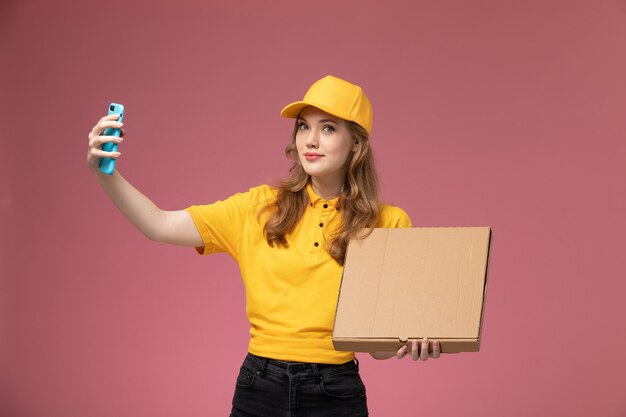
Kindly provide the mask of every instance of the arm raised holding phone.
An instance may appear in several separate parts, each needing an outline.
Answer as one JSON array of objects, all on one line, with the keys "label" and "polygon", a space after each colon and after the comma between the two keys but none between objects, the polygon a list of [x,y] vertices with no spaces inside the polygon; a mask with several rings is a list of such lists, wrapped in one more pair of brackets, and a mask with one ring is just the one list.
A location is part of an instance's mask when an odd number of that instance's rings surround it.
[{"label": "arm raised holding phone", "polygon": [[[166,243],[183,246],[203,247],[203,242],[197,229],[188,213],[184,210],[172,211],[165,211],[156,206],[153,202],[133,186],[116,170],[111,175],[103,173],[99,170],[99,165],[102,158],[118,159],[121,155],[119,151],[107,152],[102,150],[102,145],[106,143],[121,143],[125,134],[122,123],[117,122],[119,115],[112,114],[101,118],[88,135],[89,141],[87,157],[88,168],[92,171],[107,194],[122,213],[129,219],[132,224],[151,240]],[[108,128],[121,130],[120,137],[101,135]]]}]

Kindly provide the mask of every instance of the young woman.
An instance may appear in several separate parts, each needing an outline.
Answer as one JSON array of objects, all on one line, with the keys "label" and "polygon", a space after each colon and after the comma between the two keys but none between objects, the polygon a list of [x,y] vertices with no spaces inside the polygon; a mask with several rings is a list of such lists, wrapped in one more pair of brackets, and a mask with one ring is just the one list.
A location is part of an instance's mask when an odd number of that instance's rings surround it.
[{"label": "young woman", "polygon": [[[99,173],[98,164],[101,157],[117,158],[120,154],[100,150],[102,143],[123,140],[112,136],[99,136],[107,127],[122,128],[115,115],[103,117],[89,133],[88,164],[109,196],[126,217],[150,239],[171,244],[195,247],[201,255],[226,251],[238,262],[246,290],[247,315],[251,324],[248,353],[237,377],[231,416],[362,416],[368,414],[364,386],[359,374],[354,352],[335,351],[332,344],[332,327],[347,244],[350,239],[362,238],[371,227],[411,227],[410,219],[402,209],[379,202],[378,185],[369,139],[372,123],[371,103],[361,88],[342,79],[326,76],[312,85],[302,100],[286,106],[281,112],[282,116],[297,119],[285,154],[294,161],[289,177],[276,187],[262,185],[209,205],[191,206],[181,211],[163,211],[126,181],[116,170],[112,176]],[[440,357],[439,342],[430,343],[426,338],[421,343],[413,342],[411,352],[412,360]],[[402,358],[408,353],[406,345],[395,352],[371,353],[375,359]]]}]

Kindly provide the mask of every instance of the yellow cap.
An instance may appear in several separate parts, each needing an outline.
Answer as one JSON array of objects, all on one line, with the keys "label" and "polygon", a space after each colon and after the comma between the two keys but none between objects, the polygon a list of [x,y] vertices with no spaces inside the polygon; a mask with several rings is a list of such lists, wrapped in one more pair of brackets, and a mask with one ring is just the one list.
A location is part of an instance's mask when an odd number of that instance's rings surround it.
[{"label": "yellow cap", "polygon": [[371,104],[368,98],[360,87],[342,79],[329,75],[317,81],[309,88],[302,101],[298,101],[290,104],[283,108],[280,114],[284,117],[291,118],[296,118],[302,109],[307,106],[313,106],[342,119],[352,121],[358,124],[371,134],[372,122],[372,109]]}]

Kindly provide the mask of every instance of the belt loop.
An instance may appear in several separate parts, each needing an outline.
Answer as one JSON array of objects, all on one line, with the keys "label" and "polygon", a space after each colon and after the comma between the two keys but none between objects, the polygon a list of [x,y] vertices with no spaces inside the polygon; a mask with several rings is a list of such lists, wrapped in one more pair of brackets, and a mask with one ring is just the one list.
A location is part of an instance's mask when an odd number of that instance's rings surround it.
[{"label": "belt loop", "polygon": [[258,372],[257,370],[257,375],[262,376],[264,376],[267,365],[269,359],[265,357],[259,357],[260,361],[260,366]]},{"label": "belt loop", "polygon": [[315,376],[319,378],[320,376],[319,368],[317,363],[312,363],[310,364]]}]

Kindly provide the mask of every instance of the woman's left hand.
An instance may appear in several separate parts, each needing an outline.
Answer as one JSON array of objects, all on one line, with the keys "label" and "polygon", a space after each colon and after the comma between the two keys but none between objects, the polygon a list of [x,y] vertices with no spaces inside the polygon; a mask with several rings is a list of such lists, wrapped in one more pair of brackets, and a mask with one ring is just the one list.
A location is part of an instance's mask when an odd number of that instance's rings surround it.
[{"label": "woman's left hand", "polygon": [[[414,361],[421,360],[425,361],[429,358],[438,359],[440,356],[440,341],[429,342],[428,338],[426,336],[420,344],[417,340],[412,340],[411,357]],[[395,354],[390,352],[374,352],[370,354],[374,359],[381,360],[388,359],[395,356],[399,359],[401,359],[408,354],[408,345],[402,345]]]},{"label": "woman's left hand", "polygon": [[[421,360],[424,361],[428,360],[429,358],[438,359],[440,356],[440,342],[438,341],[430,342],[425,336],[420,344],[416,339],[412,341],[411,357],[413,361]],[[401,359],[408,354],[408,346],[404,345],[397,351],[396,355],[397,359]]]}]

